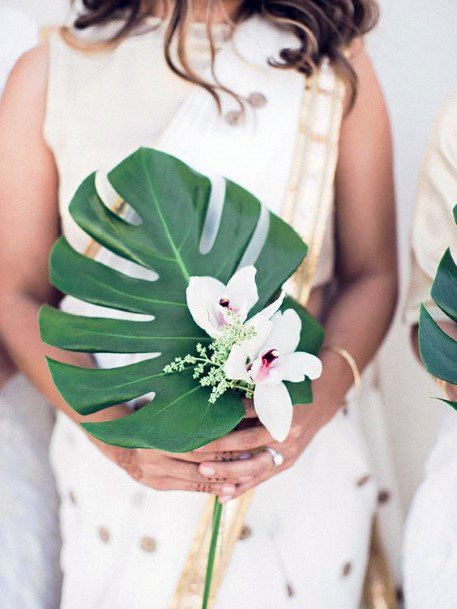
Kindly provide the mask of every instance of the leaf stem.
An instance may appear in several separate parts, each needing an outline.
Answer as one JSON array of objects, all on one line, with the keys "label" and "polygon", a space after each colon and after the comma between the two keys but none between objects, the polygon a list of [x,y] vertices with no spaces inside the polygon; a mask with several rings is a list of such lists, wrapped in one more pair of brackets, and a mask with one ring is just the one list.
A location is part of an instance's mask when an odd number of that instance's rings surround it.
[{"label": "leaf stem", "polygon": [[207,609],[210,595],[213,571],[214,564],[221,519],[223,509],[223,505],[219,502],[218,497],[215,497],[214,503],[212,524],[212,528],[207,565],[204,590],[203,594],[202,609]]}]

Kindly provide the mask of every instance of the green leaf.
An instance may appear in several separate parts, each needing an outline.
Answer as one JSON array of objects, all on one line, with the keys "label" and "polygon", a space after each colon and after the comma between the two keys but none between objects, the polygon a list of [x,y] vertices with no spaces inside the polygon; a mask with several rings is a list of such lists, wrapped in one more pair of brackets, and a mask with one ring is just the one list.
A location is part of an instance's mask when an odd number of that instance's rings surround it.
[{"label": "green leaf", "polygon": [[421,310],[419,328],[419,341],[421,357],[428,371],[434,376],[453,384],[457,384],[457,342],[445,333],[436,323],[422,304]]},{"label": "green leaf", "polygon": [[[244,413],[240,397],[234,393],[227,393],[213,405],[208,403],[209,389],[200,387],[188,372],[164,376],[163,367],[175,358],[195,352],[196,342],[207,343],[210,338],[194,323],[186,305],[185,291],[190,276],[213,276],[226,283],[237,269],[256,229],[261,211],[260,201],[240,186],[227,180],[221,222],[210,252],[202,253],[199,247],[211,190],[211,181],[171,155],[142,147],[123,161],[109,173],[108,178],[115,190],[136,212],[138,219],[133,222],[108,209],[97,193],[94,173],[84,180],[71,201],[70,212],[79,226],[96,241],[114,254],[156,273],[156,280],[134,278],[76,252],[63,237],[54,246],[50,262],[52,283],[63,293],[87,302],[114,310],[111,318],[71,314],[44,306],[40,313],[40,326],[43,341],[59,348],[90,353],[143,353],[156,355],[141,362],[113,369],[84,369],[49,360],[49,365],[55,384],[72,407],[84,415],[155,391],[155,398],[139,411],[112,422],[87,424],[86,428],[91,434],[107,443],[128,447],[156,448],[176,452],[191,450],[226,434],[239,423]],[[307,249],[297,232],[270,212],[267,236],[256,263],[259,300],[256,310],[265,306],[302,261]],[[314,353],[322,338],[321,328],[298,306],[303,323],[303,348]],[[311,400],[310,384],[306,382],[290,388],[295,404]],[[147,315],[144,319],[117,319],[116,311]]]},{"label": "green leaf", "polygon": [[173,353],[188,352],[196,342],[206,342],[210,340],[200,328],[196,326],[188,310],[183,308],[169,308],[165,305],[157,305],[163,314],[151,321],[141,321],[121,320],[113,318],[80,316],[64,312],[45,305],[40,311],[40,323],[42,338],[46,343],[71,351],[121,353],[150,353],[159,350],[163,354],[162,361],[164,367]]},{"label": "green leaf", "polygon": [[51,282],[64,293],[70,293],[75,297],[94,304],[142,314],[157,315],[157,306],[178,307],[187,308],[185,296],[185,292],[181,289],[173,290],[174,284],[167,286],[168,301],[164,300],[159,287],[149,280],[133,278],[83,255],[75,251],[64,237],[60,237],[52,251],[50,260]]},{"label": "green leaf", "polygon": [[[302,325],[300,341],[296,351],[304,351],[315,355],[319,354],[324,338],[324,331],[321,325],[301,306],[292,298],[286,297],[281,308],[283,311],[291,308],[295,310],[301,319]],[[301,383],[285,382],[292,400],[293,405],[297,405],[311,403],[313,398],[312,393],[312,382],[307,378]]]},{"label": "green leaf", "polygon": [[457,410],[457,402],[441,398],[436,398],[443,402],[447,404],[453,408],[455,410]]},{"label": "green leaf", "polygon": [[172,376],[165,375],[154,380],[154,390],[157,394],[152,401],[141,409],[123,418],[101,423],[87,423],[82,426],[93,436],[107,443],[128,448],[153,448],[176,453],[187,452],[204,445],[229,433],[244,417],[245,411],[239,396],[234,393],[228,392],[213,405],[208,402],[208,390],[198,385],[192,378],[192,372],[189,370]]},{"label": "green leaf", "polygon": [[148,394],[153,386],[157,387],[156,380],[164,376],[161,365],[157,365],[158,359],[150,359],[120,367],[109,369],[85,368],[70,365],[47,358],[48,365],[55,384],[68,404],[81,415],[88,415],[119,402],[124,402]]},{"label": "green leaf", "polygon": [[450,249],[448,249],[441,260],[432,289],[431,294],[434,301],[443,311],[443,312],[455,322],[457,322],[457,266],[454,261],[451,254]]},{"label": "green leaf", "polygon": [[[432,318],[422,304],[419,325],[419,344],[421,357],[427,370],[434,376],[453,384],[457,384],[457,342],[443,331]],[[452,321],[457,322],[457,266],[452,257],[450,250],[448,249],[441,260],[432,289],[431,294],[435,302]],[[453,210],[454,220],[457,225],[457,205]]]}]

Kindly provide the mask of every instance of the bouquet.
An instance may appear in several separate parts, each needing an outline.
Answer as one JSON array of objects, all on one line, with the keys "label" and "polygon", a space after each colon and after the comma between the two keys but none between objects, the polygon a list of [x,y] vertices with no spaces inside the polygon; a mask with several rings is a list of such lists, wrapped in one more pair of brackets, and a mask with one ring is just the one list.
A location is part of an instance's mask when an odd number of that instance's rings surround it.
[{"label": "bouquet", "polygon": [[[419,341],[421,356],[427,370],[435,377],[449,383],[457,385],[457,342],[443,331],[436,323],[422,304],[419,326]],[[433,284],[431,294],[433,299],[443,312],[453,321],[457,323],[457,266],[454,261],[451,252],[448,248],[440,262],[435,280]],[[444,400],[450,405],[457,410],[457,403],[449,400]],[[454,218],[457,225],[457,205],[454,209]]]},{"label": "bouquet", "polygon": [[[110,369],[82,368],[47,359],[55,385],[69,405],[83,416],[152,393],[154,397],[142,408],[121,419],[100,423],[82,423],[87,432],[101,441],[126,448],[149,448],[178,453],[194,450],[231,432],[244,418],[243,397],[253,398],[258,417],[276,440],[283,441],[289,433],[294,405],[312,402],[311,381],[321,375],[321,363],[317,356],[323,340],[323,329],[297,302],[286,296],[280,289],[306,256],[307,247],[297,233],[277,216],[262,209],[260,202],[242,187],[226,179],[213,189],[211,181],[172,156],[152,149],[141,148],[123,161],[108,174],[108,180],[136,217],[121,216],[107,207],[97,192],[95,172],[83,181],[71,201],[70,212],[77,224],[100,245],[123,259],[156,273],[156,280],[134,277],[75,251],[63,236],[54,246],[50,260],[51,283],[66,295],[113,310],[113,318],[74,315],[45,305],[39,314],[42,341],[63,349],[93,353],[153,353],[142,361]],[[222,506],[216,499],[203,605],[207,605]],[[116,319],[115,310],[144,315],[139,319]]]}]

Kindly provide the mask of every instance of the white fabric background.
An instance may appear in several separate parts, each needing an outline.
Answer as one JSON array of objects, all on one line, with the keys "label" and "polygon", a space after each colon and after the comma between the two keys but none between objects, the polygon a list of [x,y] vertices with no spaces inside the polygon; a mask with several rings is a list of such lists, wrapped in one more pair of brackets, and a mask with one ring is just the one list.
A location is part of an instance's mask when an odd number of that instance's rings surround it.
[{"label": "white fabric background", "polygon": [[[455,31],[457,20],[457,6],[454,0],[441,0],[432,4],[427,0],[381,0],[383,16],[380,27],[370,38],[369,47],[384,86],[394,128],[398,198],[399,224],[403,288],[406,286],[408,233],[414,200],[415,186],[423,152],[435,113],[440,102],[457,83],[457,74],[454,69],[457,46]],[[421,478],[424,460],[433,442],[437,422],[443,407],[429,396],[437,395],[434,386],[416,363],[410,351],[407,331],[398,320],[379,358],[380,379],[385,401],[387,423],[400,485],[402,508],[406,511],[416,487]],[[64,16],[68,8],[68,0],[49,0],[45,3],[38,3],[34,0],[3,0],[1,1],[23,9],[43,24],[56,22]]]}]

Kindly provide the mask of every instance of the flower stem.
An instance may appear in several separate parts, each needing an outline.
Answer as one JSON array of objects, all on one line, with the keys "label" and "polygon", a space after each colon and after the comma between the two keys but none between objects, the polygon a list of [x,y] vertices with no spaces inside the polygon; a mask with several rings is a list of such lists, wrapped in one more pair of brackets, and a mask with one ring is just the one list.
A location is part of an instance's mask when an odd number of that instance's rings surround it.
[{"label": "flower stem", "polygon": [[207,609],[211,588],[213,570],[218,539],[221,519],[223,509],[223,505],[219,502],[218,497],[215,497],[214,504],[212,524],[212,530],[210,542],[204,589],[202,605],[202,609]]}]

